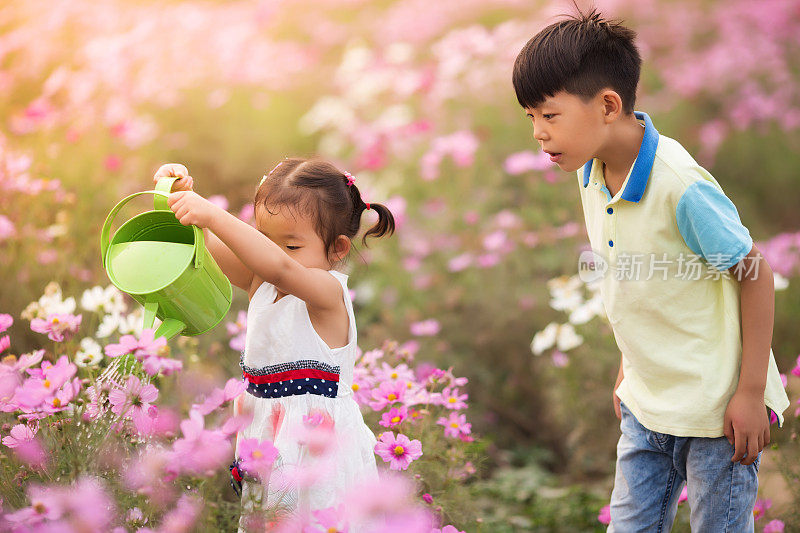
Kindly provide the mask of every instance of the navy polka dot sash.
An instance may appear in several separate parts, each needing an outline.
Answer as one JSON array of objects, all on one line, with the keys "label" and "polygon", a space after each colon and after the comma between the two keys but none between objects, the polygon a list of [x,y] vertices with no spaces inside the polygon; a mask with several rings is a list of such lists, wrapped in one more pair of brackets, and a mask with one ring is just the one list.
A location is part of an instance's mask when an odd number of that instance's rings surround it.
[{"label": "navy polka dot sash", "polygon": [[254,396],[262,398],[278,398],[296,395],[312,394],[330,397],[336,397],[338,393],[340,367],[313,360],[300,360],[257,368],[247,367],[241,358],[240,363],[243,373],[243,377],[248,383],[247,391]]}]

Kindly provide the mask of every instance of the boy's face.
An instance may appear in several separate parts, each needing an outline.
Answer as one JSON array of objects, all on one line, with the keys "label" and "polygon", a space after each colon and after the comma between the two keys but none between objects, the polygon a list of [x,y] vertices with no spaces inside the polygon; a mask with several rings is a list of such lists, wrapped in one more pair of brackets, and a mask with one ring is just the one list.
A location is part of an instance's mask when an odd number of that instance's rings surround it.
[{"label": "boy's face", "polygon": [[526,108],[527,116],[531,118],[534,129],[534,137],[539,144],[542,150],[550,154],[550,159],[565,171],[574,172],[597,154],[603,144],[604,127],[603,107],[596,97],[587,102],[578,96],[561,91],[534,108]]}]

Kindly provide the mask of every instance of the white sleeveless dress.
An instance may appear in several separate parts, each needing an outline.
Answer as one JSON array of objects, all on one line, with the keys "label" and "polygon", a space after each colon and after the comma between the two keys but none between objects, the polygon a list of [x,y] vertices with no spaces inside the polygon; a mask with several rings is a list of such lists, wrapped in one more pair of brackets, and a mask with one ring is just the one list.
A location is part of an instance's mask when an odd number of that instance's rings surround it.
[{"label": "white sleeveless dress", "polygon": [[[353,372],[357,354],[357,333],[352,304],[347,285],[347,275],[331,269],[330,273],[340,282],[349,319],[348,343],[344,346],[331,349],[313,328],[305,301],[289,294],[276,301],[277,291],[274,285],[264,282],[254,293],[248,307],[245,347],[240,364],[249,389],[235,401],[235,413],[252,412],[253,420],[237,437],[237,456],[242,439],[271,440],[279,452],[270,480],[242,482],[242,501],[246,509],[258,504],[263,509],[281,508],[281,512],[293,512],[301,508],[305,513],[340,505],[343,494],[353,486],[378,476],[374,454],[375,436],[365,423],[352,393]],[[323,464],[297,438],[304,432],[304,417],[317,414],[333,422],[332,447]],[[302,471],[315,470],[313,480],[307,484],[293,474],[298,468]]]}]

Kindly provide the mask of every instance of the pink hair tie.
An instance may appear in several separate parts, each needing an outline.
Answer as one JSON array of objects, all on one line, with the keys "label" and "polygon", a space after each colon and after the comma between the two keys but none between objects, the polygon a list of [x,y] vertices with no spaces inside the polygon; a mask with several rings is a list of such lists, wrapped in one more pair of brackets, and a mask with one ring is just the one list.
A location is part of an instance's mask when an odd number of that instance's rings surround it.
[{"label": "pink hair tie", "polygon": [[346,177],[347,181],[347,186],[351,186],[354,184],[355,178],[348,172],[344,172],[344,176]]}]

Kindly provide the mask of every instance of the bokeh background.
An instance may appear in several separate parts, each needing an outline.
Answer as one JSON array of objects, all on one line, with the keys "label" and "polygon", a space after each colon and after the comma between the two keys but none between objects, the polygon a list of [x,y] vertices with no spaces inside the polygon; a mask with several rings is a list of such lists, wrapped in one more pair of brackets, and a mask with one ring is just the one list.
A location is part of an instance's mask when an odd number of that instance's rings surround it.
[{"label": "bokeh background", "polygon": [[[466,377],[475,461],[453,489],[441,489],[446,520],[464,531],[602,531],[598,515],[610,495],[619,428],[610,398],[620,359],[595,289],[576,279],[578,256],[588,246],[575,176],[562,172],[538,152],[529,123],[516,101],[511,84],[512,62],[525,42],[561,14],[575,12],[572,2],[513,0],[301,0],[239,1],[12,0],[0,6],[0,310],[13,316],[11,352],[18,354],[45,347],[54,356],[50,341],[20,316],[55,280],[66,298],[108,282],[99,257],[99,231],[108,212],[122,196],[150,188],[153,173],[163,162],[183,162],[195,180],[195,189],[248,221],[253,194],[261,176],[285,156],[323,156],[354,175],[367,200],[387,204],[399,225],[395,236],[358,249],[348,260],[362,350],[378,348],[389,338],[408,345],[422,359]],[[800,4],[791,0],[605,0],[592,4],[609,17],[622,19],[637,32],[644,65],[636,108],[648,112],[661,133],[679,140],[720,182],[776,273],[776,315],[773,348],[792,402],[784,429],[772,428],[773,443],[763,456],[757,530],[777,519],[790,531],[800,531],[800,450],[797,439],[800,386],[800,210]],[[238,374],[238,353],[226,327],[182,344],[184,375],[219,385]],[[227,322],[235,322],[247,305],[247,296],[238,291]],[[78,336],[96,336],[98,324],[85,317]],[[688,510],[682,504],[675,531],[688,531]],[[207,510],[196,527],[213,531],[214,517]],[[107,343],[127,332],[120,326],[101,338]],[[415,474],[424,477],[431,466],[420,464]]]}]

